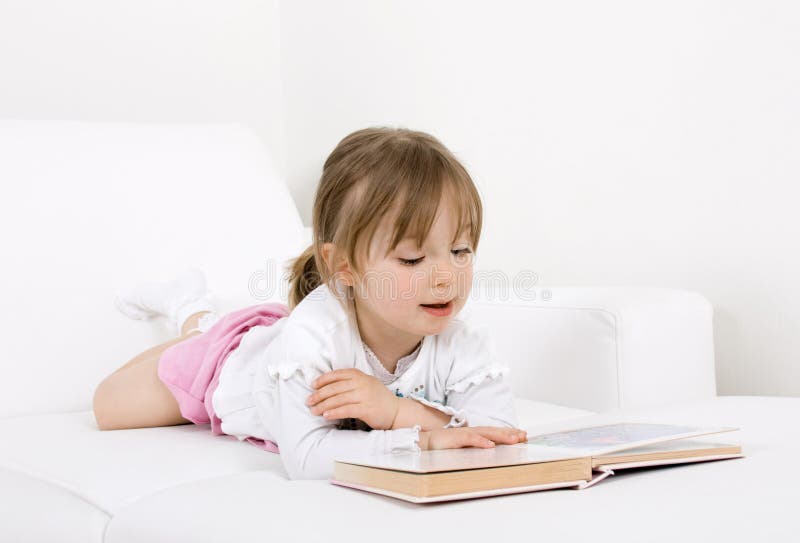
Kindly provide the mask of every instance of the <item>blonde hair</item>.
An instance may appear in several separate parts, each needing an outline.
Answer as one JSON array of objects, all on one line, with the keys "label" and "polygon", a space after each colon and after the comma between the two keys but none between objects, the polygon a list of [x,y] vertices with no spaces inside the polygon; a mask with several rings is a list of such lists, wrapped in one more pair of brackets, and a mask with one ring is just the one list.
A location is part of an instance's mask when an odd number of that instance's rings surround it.
[{"label": "blonde hair", "polygon": [[363,275],[362,255],[369,258],[369,248],[376,231],[386,216],[394,218],[389,253],[408,235],[414,237],[418,246],[422,246],[433,224],[443,191],[448,188],[454,199],[458,221],[456,237],[467,224],[473,251],[477,251],[482,225],[482,205],[479,193],[466,169],[438,139],[427,133],[402,128],[370,127],[353,132],[341,140],[325,161],[322,174],[313,205],[312,244],[288,266],[290,287],[289,306],[292,310],[312,291],[325,282],[334,293],[338,292],[333,270],[329,269],[323,257],[323,243],[333,243],[338,255],[342,253],[355,276]]}]

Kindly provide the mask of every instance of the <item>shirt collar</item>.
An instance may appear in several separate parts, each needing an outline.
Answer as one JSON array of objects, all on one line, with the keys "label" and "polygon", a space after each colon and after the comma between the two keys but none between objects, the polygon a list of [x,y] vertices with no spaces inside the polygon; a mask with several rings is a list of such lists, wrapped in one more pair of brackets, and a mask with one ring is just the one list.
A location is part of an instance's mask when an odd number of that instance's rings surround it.
[{"label": "shirt collar", "polygon": [[389,373],[371,349],[362,340],[362,343],[366,356],[367,361],[375,373],[375,375],[382,383],[387,384],[399,378],[412,364],[416,359],[424,341],[424,337],[413,352],[399,359],[394,373]]}]

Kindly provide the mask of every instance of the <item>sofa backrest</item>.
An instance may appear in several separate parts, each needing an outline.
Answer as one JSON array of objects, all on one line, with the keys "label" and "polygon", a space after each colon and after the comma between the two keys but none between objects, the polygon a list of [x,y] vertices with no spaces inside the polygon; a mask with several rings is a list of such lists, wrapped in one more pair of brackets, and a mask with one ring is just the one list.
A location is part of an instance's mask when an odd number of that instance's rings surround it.
[{"label": "sofa backrest", "polygon": [[0,326],[4,348],[0,358],[0,416],[91,409],[94,388],[104,377],[144,349],[172,338],[172,331],[161,321],[133,321],[120,314],[113,305],[115,289],[145,280],[167,280],[190,265],[205,270],[210,290],[223,311],[266,301],[286,301],[282,266],[303,249],[303,226],[297,208],[271,157],[255,135],[241,125],[166,125],[0,120],[0,178],[3,188],[0,210],[3,261]]},{"label": "sofa backrest", "polygon": [[[95,387],[108,375],[143,350],[172,338],[174,332],[161,321],[133,321],[120,314],[113,305],[115,289],[145,280],[166,280],[190,265],[205,270],[212,295],[222,313],[264,301],[286,302],[288,290],[284,266],[310,244],[310,229],[303,227],[293,199],[268,153],[254,134],[240,125],[158,125],[0,120],[0,175],[5,191],[0,203],[3,261],[0,325],[4,349],[0,357],[0,416],[90,410]],[[693,292],[645,287],[551,287],[538,300],[498,299],[474,289],[470,307],[476,319],[492,329],[498,359],[510,362],[512,387],[517,396],[592,411],[713,396],[715,392],[712,310],[707,300]]]}]

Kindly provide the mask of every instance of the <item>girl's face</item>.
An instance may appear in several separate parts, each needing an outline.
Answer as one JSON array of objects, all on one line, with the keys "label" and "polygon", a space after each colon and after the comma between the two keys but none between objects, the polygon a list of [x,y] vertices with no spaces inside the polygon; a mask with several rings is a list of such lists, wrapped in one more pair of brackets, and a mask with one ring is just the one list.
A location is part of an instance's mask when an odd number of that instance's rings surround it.
[{"label": "girl's face", "polygon": [[[412,238],[403,239],[394,250],[384,257],[389,246],[390,231],[385,224],[377,231],[370,249],[370,261],[366,263],[364,275],[355,285],[355,303],[360,326],[365,322],[372,335],[409,339],[441,333],[464,306],[471,290],[473,277],[473,250],[467,225],[452,244],[458,220],[448,202],[445,198],[438,210],[438,214],[423,246],[418,248]],[[422,304],[446,303],[445,311],[426,310]]]}]

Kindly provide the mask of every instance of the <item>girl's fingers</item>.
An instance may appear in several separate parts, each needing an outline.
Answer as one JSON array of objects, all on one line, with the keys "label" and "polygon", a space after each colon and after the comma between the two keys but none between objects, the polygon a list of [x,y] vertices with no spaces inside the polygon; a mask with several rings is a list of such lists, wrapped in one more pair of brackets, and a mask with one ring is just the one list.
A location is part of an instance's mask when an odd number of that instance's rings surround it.
[{"label": "girl's fingers", "polygon": [[483,427],[476,428],[483,437],[497,442],[510,443],[517,443],[526,440],[527,436],[526,431],[513,428]]},{"label": "girl's fingers", "polygon": [[317,389],[327,384],[340,380],[357,378],[366,374],[355,368],[347,368],[345,369],[334,370],[325,373],[316,378],[312,383],[312,388]]},{"label": "girl's fingers", "polygon": [[458,448],[467,447],[490,448],[496,446],[494,441],[474,432],[464,432],[466,433],[454,434],[449,434],[449,440],[448,438],[442,447],[436,447],[439,448]]},{"label": "girl's fingers", "polygon": [[350,418],[360,418],[350,411],[351,406],[352,405],[348,404],[343,406],[326,411],[327,415],[325,418],[327,420],[332,420]]},{"label": "girl's fingers", "polygon": [[357,403],[357,394],[351,391],[348,391],[329,398],[317,404],[310,408],[311,412],[316,415],[322,415],[327,411],[349,404]]},{"label": "girl's fingers", "polygon": [[493,448],[497,443],[506,444],[512,444],[519,443],[525,440],[527,433],[523,430],[512,428],[490,427],[460,427],[434,430],[429,431],[427,445],[430,450],[439,449],[468,447]]},{"label": "girl's fingers", "polygon": [[428,443],[429,449],[445,449],[469,447],[484,448],[491,448],[495,447],[496,443],[506,443],[505,438],[498,438],[492,439],[475,431],[475,428],[469,428],[470,431],[459,431],[463,428],[454,428],[450,429],[435,430],[430,432],[430,437]]},{"label": "girl's fingers", "polygon": [[478,434],[470,434],[471,439],[468,446],[472,446],[486,448],[490,448],[495,446],[495,442],[485,437]]},{"label": "girl's fingers", "polygon": [[494,435],[509,435],[526,434],[525,430],[514,428],[492,427],[476,427],[474,428],[482,433],[486,433]]},{"label": "girl's fingers", "polygon": [[334,370],[325,373],[316,378],[312,383],[312,387],[316,389],[321,387],[327,384],[338,380],[343,379],[349,376],[346,368],[342,370]]},{"label": "girl's fingers", "polygon": [[306,405],[313,405],[339,394],[355,389],[348,381],[335,381],[337,382],[330,383],[317,390],[306,399]]}]

